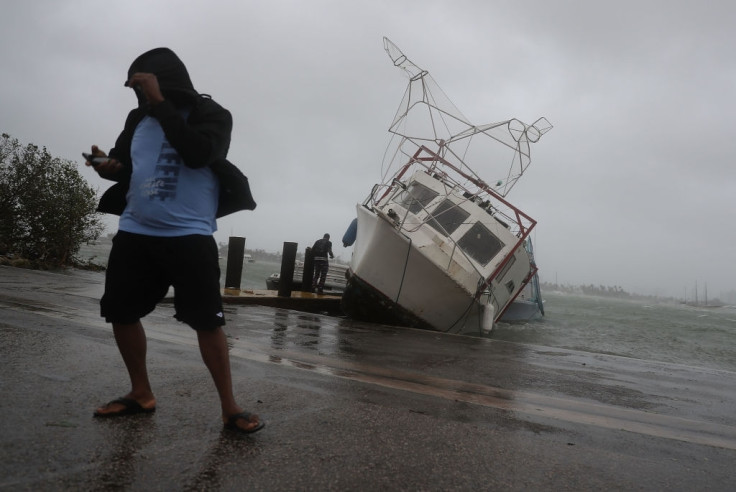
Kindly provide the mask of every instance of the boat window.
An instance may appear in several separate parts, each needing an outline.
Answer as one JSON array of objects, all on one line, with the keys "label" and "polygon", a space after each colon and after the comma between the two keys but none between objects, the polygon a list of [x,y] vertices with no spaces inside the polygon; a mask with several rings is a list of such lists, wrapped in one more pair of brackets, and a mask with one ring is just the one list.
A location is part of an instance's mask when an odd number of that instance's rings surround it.
[{"label": "boat window", "polygon": [[417,182],[412,182],[406,189],[396,196],[395,201],[407,209],[412,213],[417,214],[423,210],[439,193]]},{"label": "boat window", "polygon": [[514,264],[516,260],[516,256],[511,256],[497,276],[498,279],[503,280],[508,272]]},{"label": "boat window", "polygon": [[459,226],[463,224],[470,214],[458,206],[453,202],[449,200],[444,200],[433,211],[427,223],[443,235],[451,235]]},{"label": "boat window", "polygon": [[463,251],[480,264],[484,266],[494,257],[497,255],[504,245],[486,226],[477,221],[462,237],[457,243]]}]

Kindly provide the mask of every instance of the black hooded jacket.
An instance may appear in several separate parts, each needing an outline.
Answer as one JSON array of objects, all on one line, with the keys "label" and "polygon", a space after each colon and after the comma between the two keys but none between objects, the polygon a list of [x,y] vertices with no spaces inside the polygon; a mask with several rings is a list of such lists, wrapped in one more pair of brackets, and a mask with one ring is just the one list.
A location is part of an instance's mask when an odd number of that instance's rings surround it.
[{"label": "black hooded jacket", "polygon": [[[210,167],[220,182],[220,193],[217,214],[217,218],[239,210],[253,210],[256,205],[251,195],[247,179],[238,168],[226,159],[232,128],[232,118],[229,112],[209,97],[196,92],[185,66],[174,52],[167,48],[156,48],[141,55],[132,63],[128,73],[128,80],[136,72],[155,74],[165,100],[153,106],[149,105],[141,92],[136,90],[139,106],[128,114],[123,130],[108,155],[123,164],[123,170],[110,179],[119,182],[103,193],[97,211],[118,215],[122,214],[126,205],[126,196],[132,171],[132,162],[130,152],[132,139],[137,125],[147,114],[158,120],[168,141],[177,151],[186,166],[193,168]],[[184,119],[177,111],[177,107],[192,107],[188,117]]]}]

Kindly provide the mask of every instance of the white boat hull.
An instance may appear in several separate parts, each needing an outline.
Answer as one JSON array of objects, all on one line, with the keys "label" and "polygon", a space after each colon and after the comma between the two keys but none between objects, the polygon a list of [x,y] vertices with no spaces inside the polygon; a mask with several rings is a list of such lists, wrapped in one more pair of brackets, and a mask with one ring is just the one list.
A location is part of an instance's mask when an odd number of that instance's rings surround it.
[{"label": "white boat hull", "polygon": [[[418,327],[446,332],[480,335],[489,333],[501,310],[510,302],[512,293],[505,296],[495,296],[493,303],[489,294],[476,295],[477,286],[485,279],[476,272],[470,273],[453,260],[449,260],[449,268],[442,268],[436,263],[437,249],[432,242],[422,244],[417,237],[410,237],[398,230],[392,222],[380,214],[358,205],[358,232],[350,268],[350,276],[343,299],[343,310],[352,317],[369,321]],[[529,266],[521,261],[516,265],[518,270],[528,270]]]}]

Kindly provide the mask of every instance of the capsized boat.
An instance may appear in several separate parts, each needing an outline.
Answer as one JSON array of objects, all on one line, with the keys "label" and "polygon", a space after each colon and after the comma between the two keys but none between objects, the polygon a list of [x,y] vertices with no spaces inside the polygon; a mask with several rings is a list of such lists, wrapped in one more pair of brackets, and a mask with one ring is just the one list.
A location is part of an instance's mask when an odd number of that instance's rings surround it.
[{"label": "capsized boat", "polygon": [[[356,205],[357,229],[342,305],[343,311],[352,318],[373,322],[409,326],[447,332],[481,335],[490,333],[493,326],[536,273],[537,267],[524,245],[537,222],[507,200],[506,196],[530,164],[530,145],[553,127],[544,117],[529,125],[515,119],[480,126],[472,125],[447,98],[427,71],[414,64],[388,39],[384,37],[384,47],[394,65],[409,75],[409,84],[389,131],[393,135],[386,156],[382,181],[374,186],[365,201]],[[486,181],[470,167],[470,163],[493,180]]]}]

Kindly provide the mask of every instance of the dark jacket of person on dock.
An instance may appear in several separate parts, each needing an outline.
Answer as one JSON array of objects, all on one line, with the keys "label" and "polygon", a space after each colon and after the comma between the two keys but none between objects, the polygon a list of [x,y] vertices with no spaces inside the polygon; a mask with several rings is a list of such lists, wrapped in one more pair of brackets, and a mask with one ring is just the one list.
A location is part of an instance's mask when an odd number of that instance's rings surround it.
[{"label": "dark jacket of person on dock", "polygon": [[323,293],[324,286],[329,268],[328,254],[330,258],[334,258],[334,255],[332,251],[332,245],[329,234],[325,234],[322,239],[317,240],[312,247],[312,251],[314,264],[314,270],[312,286],[312,291],[321,294]]},{"label": "dark jacket of person on dock", "polygon": [[[136,92],[138,107],[129,113],[122,131],[108,157],[96,146],[92,146],[92,157],[87,162],[104,178],[119,182],[101,198],[99,210],[120,215],[118,234],[114,238],[106,272],[105,291],[101,300],[101,315],[110,323],[131,382],[131,390],[123,396],[96,409],[95,417],[115,417],[156,411],[156,400],[148,378],[146,359],[146,338],[141,319],[152,312],[173,285],[175,318],[196,330],[201,355],[212,377],[220,400],[222,422],[228,427],[248,433],[261,429],[264,424],[257,415],[244,411],[234,398],[227,340],[222,327],[225,323],[219,281],[220,274],[217,247],[213,235],[222,204],[223,190],[230,190],[218,177],[215,165],[225,163],[231,137],[232,121],[230,113],[211,99],[195,91],[185,66],[172,50],[158,47],[141,55],[130,66],[125,84]],[[234,209],[255,208],[249,194]]]}]

